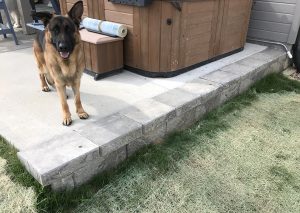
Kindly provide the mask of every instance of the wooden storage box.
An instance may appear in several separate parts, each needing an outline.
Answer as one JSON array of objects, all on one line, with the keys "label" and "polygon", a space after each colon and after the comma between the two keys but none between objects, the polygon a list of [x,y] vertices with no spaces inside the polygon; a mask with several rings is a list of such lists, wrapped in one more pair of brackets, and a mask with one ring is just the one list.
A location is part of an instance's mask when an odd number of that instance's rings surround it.
[{"label": "wooden storage box", "polygon": [[83,42],[83,49],[84,53],[85,61],[86,72],[94,76],[96,80],[102,77],[104,77],[115,72],[121,71],[123,67],[123,38],[115,38],[104,35],[99,34],[90,32],[84,29],[80,30],[81,38]]},{"label": "wooden storage box", "polygon": [[[243,49],[245,43],[252,2],[252,0],[208,0],[180,1],[181,11],[176,8],[170,1],[164,0],[158,0],[145,7],[139,7],[112,3],[107,0],[84,0],[86,10],[85,14],[90,17],[126,24],[128,28],[128,34],[124,41],[124,63],[126,68],[148,76],[157,76],[168,77],[176,75],[201,65],[225,56],[234,53]],[[61,0],[61,6],[64,14],[76,0]]]}]

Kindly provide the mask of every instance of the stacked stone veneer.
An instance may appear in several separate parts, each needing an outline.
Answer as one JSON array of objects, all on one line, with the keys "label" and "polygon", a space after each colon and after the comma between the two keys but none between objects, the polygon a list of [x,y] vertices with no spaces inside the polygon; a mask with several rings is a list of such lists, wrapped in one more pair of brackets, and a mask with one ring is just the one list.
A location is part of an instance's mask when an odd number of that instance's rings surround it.
[{"label": "stacked stone veneer", "polygon": [[276,49],[268,48],[268,49],[222,68],[202,77],[186,83],[181,87],[171,90],[152,98],[143,100],[117,113],[96,121],[78,129],[71,133],[58,136],[46,142],[42,145],[29,150],[23,151],[18,153],[18,157],[32,175],[44,186],[50,185],[54,190],[69,189],[82,184],[90,180],[93,176],[113,167],[123,161],[139,149],[147,144],[159,141],[171,132],[186,128],[200,119],[205,114],[223,103],[229,99],[245,91],[255,82],[267,75],[273,72],[280,72],[289,66],[289,62],[284,52]]}]

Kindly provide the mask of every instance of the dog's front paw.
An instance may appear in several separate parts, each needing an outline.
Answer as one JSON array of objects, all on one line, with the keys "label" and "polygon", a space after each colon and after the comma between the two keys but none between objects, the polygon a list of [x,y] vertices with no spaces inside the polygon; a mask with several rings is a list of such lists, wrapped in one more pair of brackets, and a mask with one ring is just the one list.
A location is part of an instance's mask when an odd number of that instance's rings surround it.
[{"label": "dog's front paw", "polygon": [[43,92],[50,92],[51,91],[49,87],[47,86],[43,86],[42,89]]},{"label": "dog's front paw", "polygon": [[89,117],[89,115],[84,111],[82,112],[78,112],[78,115],[80,119],[88,119]]},{"label": "dog's front paw", "polygon": [[71,117],[66,117],[63,119],[63,123],[61,123],[65,126],[68,126],[72,124],[72,120]]}]

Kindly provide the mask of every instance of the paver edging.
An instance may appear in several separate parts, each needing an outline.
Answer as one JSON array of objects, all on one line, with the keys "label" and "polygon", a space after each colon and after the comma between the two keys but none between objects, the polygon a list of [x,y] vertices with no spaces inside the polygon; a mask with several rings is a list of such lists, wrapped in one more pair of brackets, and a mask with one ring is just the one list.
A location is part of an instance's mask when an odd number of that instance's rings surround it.
[{"label": "paver edging", "polygon": [[[144,146],[152,143],[176,130],[184,129],[196,122],[203,116],[226,101],[243,92],[260,79],[273,72],[279,72],[288,67],[290,62],[287,58],[285,53],[269,48],[259,53],[260,57],[256,56],[251,56],[245,59],[235,62],[233,66],[250,67],[253,69],[241,74],[228,70],[224,67],[214,72],[215,74],[219,73],[231,78],[224,82],[209,78],[213,73],[207,75],[189,82],[182,86],[173,90],[152,98],[149,103],[155,103],[158,107],[157,111],[158,115],[148,119],[141,118],[143,110],[147,110],[147,104],[141,106],[141,113],[133,107],[121,111],[119,114],[137,123],[134,130],[125,133],[116,139],[113,148],[106,149],[106,151],[101,151],[101,144],[97,143],[79,130],[79,134],[93,142],[99,146],[99,156],[94,158],[75,168],[71,172],[57,173],[56,179],[43,179],[42,175],[37,175],[38,171],[31,166],[27,162],[20,153],[18,155],[21,161],[33,176],[41,183],[45,185],[50,185],[55,190],[60,190],[66,188],[72,188],[82,184],[91,179],[93,176],[106,170],[114,167],[131,155]],[[191,92],[192,90],[186,85],[194,82],[195,86],[197,81],[210,84],[214,85],[210,91],[204,94],[199,94]],[[180,100],[169,103],[167,93],[175,95],[176,92],[189,96],[187,103],[181,103]],[[159,111],[159,106],[163,107],[163,111]],[[130,137],[127,135],[133,133],[134,136]],[[270,57],[266,55],[272,52]],[[127,136],[126,140],[122,141]],[[116,140],[119,140],[118,144]]]}]

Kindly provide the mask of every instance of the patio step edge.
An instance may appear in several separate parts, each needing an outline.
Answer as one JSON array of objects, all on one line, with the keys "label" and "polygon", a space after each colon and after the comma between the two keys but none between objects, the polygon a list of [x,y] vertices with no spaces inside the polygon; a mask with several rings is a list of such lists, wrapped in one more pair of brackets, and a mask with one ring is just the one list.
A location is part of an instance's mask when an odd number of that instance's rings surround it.
[{"label": "patio step edge", "polygon": [[69,161],[58,166],[54,165],[47,172],[47,169],[43,170],[42,163],[37,161],[37,157],[33,159],[33,153],[43,152],[57,164],[55,157],[62,156],[63,151],[77,149],[80,143],[74,139],[74,144],[65,145],[66,149],[58,150],[51,155],[51,151],[48,147],[35,150],[28,150],[19,152],[18,156],[21,162],[34,177],[38,181],[44,186],[50,186],[54,190],[72,189],[89,181],[96,175],[113,168],[135,153],[139,149],[151,143],[158,143],[165,137],[173,131],[185,129],[201,119],[204,115],[230,99],[240,94],[246,90],[257,81],[269,74],[281,72],[291,64],[284,51],[267,47],[267,49],[208,74],[200,78],[191,81],[178,88],[170,90],[164,93],[137,103],[137,107],[130,107],[108,117],[95,122],[92,126],[90,125],[77,130],[78,140],[86,141],[89,145],[86,148],[86,152],[76,151],[77,154],[70,154],[70,159],[66,159]]}]

